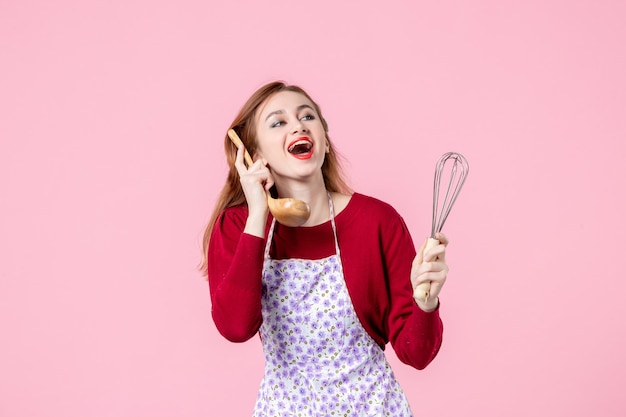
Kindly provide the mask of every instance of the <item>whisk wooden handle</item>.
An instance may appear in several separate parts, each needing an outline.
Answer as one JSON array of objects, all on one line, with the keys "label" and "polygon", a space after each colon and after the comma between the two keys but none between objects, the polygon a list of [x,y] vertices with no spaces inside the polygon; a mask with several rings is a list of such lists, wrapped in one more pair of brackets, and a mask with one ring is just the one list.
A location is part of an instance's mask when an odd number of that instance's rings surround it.
[{"label": "whisk wooden handle", "polygon": [[[425,304],[428,300],[430,295],[430,286],[431,288],[430,282],[425,282],[415,287],[413,295],[416,300],[423,301]],[[425,248],[423,253],[425,253],[440,243],[439,240],[432,238],[428,238]]]}]

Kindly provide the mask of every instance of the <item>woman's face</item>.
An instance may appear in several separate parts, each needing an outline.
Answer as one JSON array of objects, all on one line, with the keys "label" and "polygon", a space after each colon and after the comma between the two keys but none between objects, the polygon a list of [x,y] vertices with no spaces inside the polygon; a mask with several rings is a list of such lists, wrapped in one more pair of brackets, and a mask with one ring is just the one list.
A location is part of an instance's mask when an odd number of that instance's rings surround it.
[{"label": "woman's face", "polygon": [[257,155],[262,157],[268,162],[275,180],[286,178],[304,180],[313,175],[321,175],[321,167],[329,148],[325,130],[320,117],[316,111],[313,103],[300,93],[289,91],[283,91],[270,96],[257,112],[256,121]]}]

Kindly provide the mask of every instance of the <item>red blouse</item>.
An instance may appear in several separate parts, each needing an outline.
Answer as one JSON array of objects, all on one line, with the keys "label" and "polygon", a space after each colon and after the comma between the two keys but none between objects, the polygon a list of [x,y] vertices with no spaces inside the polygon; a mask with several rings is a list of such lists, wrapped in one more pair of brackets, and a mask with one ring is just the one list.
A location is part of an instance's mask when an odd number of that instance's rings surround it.
[{"label": "red blouse", "polygon": [[[362,325],[382,349],[390,341],[400,361],[422,370],[434,359],[441,345],[443,328],[438,309],[432,312],[423,312],[413,300],[410,279],[411,266],[416,253],[410,234],[401,216],[389,204],[355,192],[345,208],[336,217],[337,234],[345,280],[353,305]],[[262,322],[261,307],[261,280],[265,240],[242,232],[248,215],[246,205],[226,209],[219,216],[213,228],[208,251],[208,270],[213,319],[219,332],[230,341],[242,343],[256,334]],[[277,224],[270,253],[273,259],[299,258],[304,259],[321,259],[336,253],[331,225],[329,221],[317,226],[292,228]],[[271,223],[271,216],[267,217],[266,237]]]}]

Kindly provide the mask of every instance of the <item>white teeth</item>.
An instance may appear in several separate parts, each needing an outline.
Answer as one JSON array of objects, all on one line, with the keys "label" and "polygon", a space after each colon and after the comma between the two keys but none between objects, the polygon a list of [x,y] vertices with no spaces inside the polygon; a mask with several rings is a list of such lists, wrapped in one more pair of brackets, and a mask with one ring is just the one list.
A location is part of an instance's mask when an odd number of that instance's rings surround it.
[{"label": "white teeth", "polygon": [[312,146],[312,145],[309,141],[305,140],[300,140],[298,141],[293,143],[288,149],[288,150],[290,153],[294,151],[297,147],[302,146],[306,148],[308,151]]}]

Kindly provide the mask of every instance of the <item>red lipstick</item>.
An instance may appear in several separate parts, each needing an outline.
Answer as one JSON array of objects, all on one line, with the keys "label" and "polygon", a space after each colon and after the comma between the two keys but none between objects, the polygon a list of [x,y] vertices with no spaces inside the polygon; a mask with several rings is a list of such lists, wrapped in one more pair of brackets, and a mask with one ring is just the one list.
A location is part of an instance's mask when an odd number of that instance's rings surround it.
[{"label": "red lipstick", "polygon": [[313,142],[307,137],[300,137],[290,143],[288,147],[288,152],[297,159],[304,160],[311,158],[313,155]]}]

